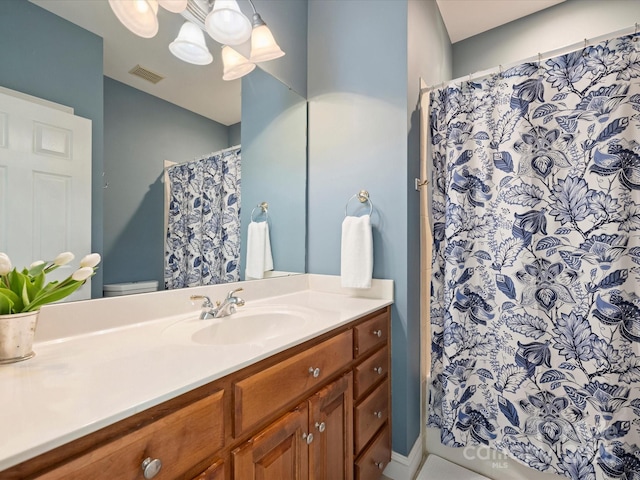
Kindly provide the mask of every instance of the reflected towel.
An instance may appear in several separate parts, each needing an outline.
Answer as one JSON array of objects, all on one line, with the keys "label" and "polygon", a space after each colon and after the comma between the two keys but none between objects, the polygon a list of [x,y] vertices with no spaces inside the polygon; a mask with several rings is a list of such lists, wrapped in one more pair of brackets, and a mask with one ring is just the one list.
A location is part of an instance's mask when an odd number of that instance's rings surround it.
[{"label": "reflected towel", "polygon": [[358,217],[346,216],[342,224],[341,263],[341,283],[342,287],[353,288],[370,288],[371,284],[373,267],[373,247],[371,223],[369,214]]},{"label": "reflected towel", "polygon": [[265,271],[269,271],[273,269],[273,262],[269,234],[269,229],[268,222],[252,222],[248,226],[247,248],[246,263],[245,278],[262,279]]}]

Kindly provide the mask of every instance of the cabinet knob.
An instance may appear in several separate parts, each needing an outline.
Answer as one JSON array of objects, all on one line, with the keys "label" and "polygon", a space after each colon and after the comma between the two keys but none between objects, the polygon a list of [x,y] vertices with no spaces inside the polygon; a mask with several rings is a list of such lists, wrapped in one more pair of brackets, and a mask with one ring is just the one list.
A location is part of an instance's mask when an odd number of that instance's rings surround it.
[{"label": "cabinet knob", "polygon": [[312,443],[314,438],[312,433],[303,433],[302,438],[307,441],[306,442],[308,445]]},{"label": "cabinet knob", "polygon": [[382,335],[382,330],[379,329],[377,330],[372,331],[372,333],[373,335],[379,337],[379,339]]},{"label": "cabinet knob", "polygon": [[384,468],[384,463],[382,462],[374,462],[374,463],[376,466],[377,467],[381,470],[385,469]]},{"label": "cabinet knob", "polygon": [[152,479],[158,474],[162,467],[162,463],[160,459],[153,459],[150,457],[148,457],[142,461],[141,467],[143,472],[144,479]]},{"label": "cabinet knob", "polygon": [[382,418],[382,414],[383,415],[381,411],[377,411],[373,413],[374,416],[379,419]]},{"label": "cabinet knob", "polygon": [[315,425],[316,427],[321,433],[325,431],[326,427],[325,423],[323,422],[320,423],[316,422]]},{"label": "cabinet knob", "polygon": [[321,368],[317,368],[309,367],[309,373],[314,377],[312,378],[317,378],[319,377],[321,372],[320,369]]},{"label": "cabinet knob", "polygon": [[373,369],[375,373],[378,373],[376,374],[381,375],[383,371],[382,367],[374,367]]}]

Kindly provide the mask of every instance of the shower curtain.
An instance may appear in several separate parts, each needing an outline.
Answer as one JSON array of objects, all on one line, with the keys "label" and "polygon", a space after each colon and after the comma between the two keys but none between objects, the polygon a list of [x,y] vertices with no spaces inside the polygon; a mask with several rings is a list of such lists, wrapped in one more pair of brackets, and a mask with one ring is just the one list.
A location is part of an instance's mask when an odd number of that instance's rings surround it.
[{"label": "shower curtain", "polygon": [[241,150],[239,146],[205,156],[195,161],[175,165],[167,168],[170,185],[169,192],[168,226],[166,234],[165,255],[165,289],[171,289],[234,282],[239,280],[240,234],[240,216]]},{"label": "shower curtain", "polygon": [[432,164],[433,266],[431,278],[431,374],[427,426],[440,428],[442,443],[449,446],[488,445],[537,470],[580,480],[603,478],[640,480],[640,183],[640,43],[635,35],[628,35],[541,62],[525,63],[484,79],[431,91],[430,127]]}]

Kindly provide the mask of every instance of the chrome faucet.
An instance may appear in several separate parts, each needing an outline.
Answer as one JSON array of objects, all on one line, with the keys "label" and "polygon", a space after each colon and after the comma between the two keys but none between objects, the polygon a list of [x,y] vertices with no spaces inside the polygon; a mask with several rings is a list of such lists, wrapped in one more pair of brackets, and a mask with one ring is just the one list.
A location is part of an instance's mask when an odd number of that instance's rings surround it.
[{"label": "chrome faucet", "polygon": [[236,307],[244,306],[245,302],[242,298],[234,296],[238,292],[243,291],[243,288],[237,288],[237,289],[230,291],[222,302],[218,301],[217,300],[215,308],[208,296],[198,295],[192,295],[190,300],[204,300],[202,307],[203,309],[200,315],[200,319],[204,319],[219,318],[232,315],[236,311]]}]

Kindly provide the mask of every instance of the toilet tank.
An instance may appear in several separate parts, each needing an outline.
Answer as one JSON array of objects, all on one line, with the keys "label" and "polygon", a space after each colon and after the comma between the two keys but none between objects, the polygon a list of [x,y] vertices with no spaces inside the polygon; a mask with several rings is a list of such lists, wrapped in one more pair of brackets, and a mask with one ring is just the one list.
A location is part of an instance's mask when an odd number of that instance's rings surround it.
[{"label": "toilet tank", "polygon": [[158,290],[158,281],[139,281],[135,282],[131,282],[108,284],[103,285],[103,297],[111,297],[134,294],[153,292]]}]

